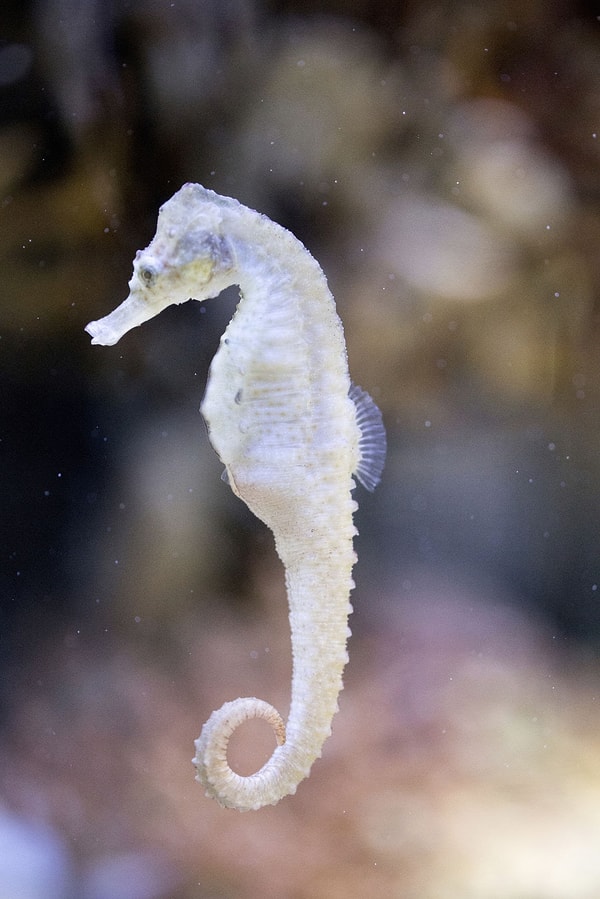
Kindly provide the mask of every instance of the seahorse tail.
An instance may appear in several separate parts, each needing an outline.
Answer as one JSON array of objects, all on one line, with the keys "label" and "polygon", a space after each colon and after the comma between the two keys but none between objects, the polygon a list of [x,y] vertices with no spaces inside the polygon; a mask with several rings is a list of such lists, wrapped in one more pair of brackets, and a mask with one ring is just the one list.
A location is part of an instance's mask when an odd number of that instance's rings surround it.
[{"label": "seahorse tail", "polygon": [[279,748],[286,742],[286,729],[284,721],[276,709],[268,703],[254,697],[244,697],[228,702],[212,713],[204,725],[199,738],[195,741],[196,755],[192,761],[196,768],[196,780],[205,787],[207,796],[214,798],[224,807],[236,808],[241,811],[257,809],[267,804],[275,804],[289,789],[282,791],[276,782],[277,765],[275,759],[278,749],[259,771],[249,776],[238,775],[230,767],[227,760],[227,748],[231,736],[238,726],[250,719],[262,718],[272,726]]}]

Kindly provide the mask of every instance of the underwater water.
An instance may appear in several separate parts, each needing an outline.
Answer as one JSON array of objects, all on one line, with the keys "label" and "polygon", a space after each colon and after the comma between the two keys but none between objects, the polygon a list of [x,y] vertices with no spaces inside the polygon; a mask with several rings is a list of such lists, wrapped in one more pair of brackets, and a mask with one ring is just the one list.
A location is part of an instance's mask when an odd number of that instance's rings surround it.
[{"label": "underwater water", "polygon": [[[0,261],[0,451],[2,463],[0,846],[13,847],[0,864],[0,899],[81,896],[91,899],[374,897],[378,899],[593,899],[600,894],[599,670],[600,514],[599,148],[597,20],[586,4],[355,3],[161,2],[106,4],[45,0],[7,9],[0,58]],[[270,534],[230,492],[199,413],[209,365],[238,299],[170,309],[108,349],[91,347],[84,325],[110,311],[127,295],[133,257],[153,236],[158,207],[186,181],[195,181],[261,211],[296,234],[323,266],[343,321],[353,379],[374,396],[386,423],[389,459],[375,494],[360,490],[348,665],[333,732],[307,781],[277,806],[242,815],[216,806],[194,781],[193,742],[210,710],[242,694],[258,695],[287,711],[291,662],[284,580]],[[242,774],[258,768],[272,751],[272,736],[257,724],[235,734],[228,760]]]}]

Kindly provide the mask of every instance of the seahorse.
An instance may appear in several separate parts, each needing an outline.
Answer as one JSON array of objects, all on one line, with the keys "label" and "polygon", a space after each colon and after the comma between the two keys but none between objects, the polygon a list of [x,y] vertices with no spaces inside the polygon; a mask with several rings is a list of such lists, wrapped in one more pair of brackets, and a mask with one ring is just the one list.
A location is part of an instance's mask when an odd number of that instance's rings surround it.
[{"label": "seahorse", "polygon": [[[169,305],[217,297],[226,286],[238,285],[241,298],[211,363],[202,409],[211,443],[225,467],[223,475],[233,492],[273,531],[277,553],[283,562],[289,607],[293,662],[290,711],[286,725],[275,707],[254,697],[227,702],[210,716],[195,743],[196,778],[222,806],[245,810],[258,809],[293,793],[310,770],[331,730],[346,663],[354,549],[355,476],[370,491],[379,483],[385,461],[386,439],[381,413],[367,393],[350,382],[343,328],[321,267],[296,236],[258,212],[194,183],[187,183],[159,209],[156,235],[146,249],[136,254],[129,296],[109,315],[86,326],[94,344],[113,345],[132,328],[152,318]],[[240,777],[227,763],[228,738],[241,723],[255,717],[267,719],[274,731],[277,745],[268,761],[254,774]]]}]

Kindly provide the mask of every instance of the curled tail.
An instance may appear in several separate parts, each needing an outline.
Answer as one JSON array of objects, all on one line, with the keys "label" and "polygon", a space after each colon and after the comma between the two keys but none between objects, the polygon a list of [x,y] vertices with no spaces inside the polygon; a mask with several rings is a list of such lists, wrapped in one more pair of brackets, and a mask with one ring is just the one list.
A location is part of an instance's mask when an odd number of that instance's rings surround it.
[{"label": "curled tail", "polygon": [[[215,799],[223,806],[243,811],[256,809],[268,804],[275,804],[282,796],[295,791],[297,780],[290,788],[289,777],[285,775],[286,762],[279,751],[286,743],[286,729],[283,720],[275,708],[265,701],[252,697],[246,697],[227,702],[219,709],[213,712],[203,727],[200,737],[195,741],[196,753],[193,762],[197,769],[196,779],[205,786],[207,796]],[[274,731],[278,747],[275,752],[260,770],[249,776],[240,776],[231,769],[227,761],[227,749],[230,737],[238,726],[253,718],[265,719]]]}]

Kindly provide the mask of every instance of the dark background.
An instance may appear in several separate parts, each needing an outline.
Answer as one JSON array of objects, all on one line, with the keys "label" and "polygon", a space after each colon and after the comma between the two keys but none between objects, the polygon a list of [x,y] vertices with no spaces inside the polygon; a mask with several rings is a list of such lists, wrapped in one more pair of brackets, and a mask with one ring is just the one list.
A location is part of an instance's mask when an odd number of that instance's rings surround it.
[{"label": "dark background", "polygon": [[[578,899],[600,895],[598,689],[600,541],[600,253],[600,27],[593,4],[569,2],[264,2],[210,0],[5,3],[0,14],[0,463],[1,467],[0,602],[1,725],[0,844],[15,863],[0,871],[0,896],[103,899],[169,897],[419,897]],[[283,579],[269,534],[223,484],[198,411],[210,360],[235,304],[235,292],[218,301],[170,309],[111,348],[92,347],[83,327],[125,298],[133,255],[153,237],[158,206],[186,181],[197,181],[262,211],[296,233],[323,265],[345,326],[352,377],[376,397],[388,429],[389,456],[382,484],[372,497],[360,488],[351,662],[332,737],[308,781],[276,808],[241,816],[214,806],[193,781],[192,741],[213,706],[253,691],[287,709],[290,659]],[[242,768],[271,750],[248,732],[233,749]]]}]

